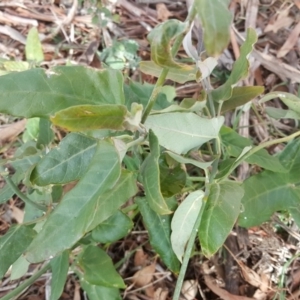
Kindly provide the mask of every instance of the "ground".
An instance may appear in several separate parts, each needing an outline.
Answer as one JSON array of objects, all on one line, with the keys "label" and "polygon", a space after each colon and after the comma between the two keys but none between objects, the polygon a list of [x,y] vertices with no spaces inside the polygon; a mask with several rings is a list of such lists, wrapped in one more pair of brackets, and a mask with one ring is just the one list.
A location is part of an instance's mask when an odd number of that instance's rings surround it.
[{"label": "ground", "polygon": [[[96,9],[95,1],[57,0],[23,1],[5,0],[0,2],[0,59],[12,59],[17,62],[26,60],[25,53],[26,37],[30,28],[36,25],[42,42],[44,60],[41,65],[47,68],[53,66],[74,63],[100,68],[102,64],[119,65],[129,77],[151,83],[155,83],[155,78],[141,73],[138,68],[138,60],[150,60],[150,50],[146,34],[159,23],[170,18],[185,19],[190,1],[154,0],[106,0]],[[300,299],[300,272],[299,247],[300,239],[299,230],[288,215],[276,214],[269,222],[257,228],[243,229],[236,226],[228,238],[222,250],[211,259],[204,258],[196,247],[186,275],[182,299]],[[234,16],[230,44],[220,59],[218,71],[213,74],[213,83],[216,87],[228,76],[233,63],[240,53],[239,48],[246,28],[251,27],[255,28],[259,37],[250,60],[251,64],[250,75],[243,81],[243,85],[261,85],[265,87],[265,92],[280,91],[299,94],[300,72],[300,0],[293,0],[232,0],[229,6]],[[141,222],[137,222],[135,230],[120,242],[111,245],[108,252],[116,263],[133,250],[138,249],[130,259],[124,261],[118,269],[128,287],[123,293],[124,299],[170,299],[177,278],[169,272],[150,247],[147,234]],[[264,114],[263,108],[255,98],[252,102],[252,109],[245,109],[238,121],[238,132],[246,137],[251,137],[256,144],[293,132],[297,129],[298,124],[292,120],[272,121]],[[26,126],[26,121],[0,115],[0,153],[4,159],[12,156]],[[0,206],[0,234],[4,234],[12,223],[22,222],[23,214],[22,205],[16,196]],[[46,273],[17,299],[31,300],[48,299],[48,295],[50,274]],[[75,274],[71,270],[61,299],[86,299]],[[176,86],[177,100],[198,95],[201,88],[197,82]],[[3,279],[0,289],[0,297],[15,288],[20,282],[30,276],[39,266],[35,264],[21,280],[9,281],[9,275]],[[253,170],[246,163],[239,168],[238,179],[245,179]],[[0,73],[20,69],[22,65],[7,66],[0,60]],[[273,154],[281,150],[281,145],[267,149]],[[280,108],[283,104],[276,100],[269,105]],[[226,120],[228,126],[234,118],[233,114],[228,114]],[[178,58],[182,59],[186,58],[184,51],[180,50]],[[0,178],[0,187],[4,187],[4,181]],[[196,25],[194,35],[200,29]]]}]

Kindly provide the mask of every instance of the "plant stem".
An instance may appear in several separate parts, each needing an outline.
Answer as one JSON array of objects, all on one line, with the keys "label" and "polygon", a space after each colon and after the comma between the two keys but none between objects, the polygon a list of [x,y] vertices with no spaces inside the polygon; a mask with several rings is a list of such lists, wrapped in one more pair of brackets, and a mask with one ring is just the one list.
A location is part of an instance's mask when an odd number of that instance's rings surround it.
[{"label": "plant stem", "polygon": [[[164,67],[156,83],[149,100],[142,117],[142,123],[144,123],[149,115],[156,101],[158,95],[166,79],[169,69]],[[181,45],[184,38],[184,37],[183,33],[181,35],[177,37],[174,43],[171,51],[172,55],[172,56],[176,56],[177,53]],[[186,21],[190,27],[196,15],[196,1],[194,1],[188,15],[186,19]]]},{"label": "plant stem", "polygon": [[177,280],[175,289],[173,297],[173,300],[179,300],[182,286],[185,275],[188,265],[189,261],[192,251],[193,247],[198,231],[198,229],[200,225],[205,205],[204,199],[203,198],[203,203],[200,210],[195,223],[193,227],[193,229],[184,254],[182,265],[180,269],[180,272]]},{"label": "plant stem", "polygon": [[27,280],[25,281],[12,291],[1,298],[0,299],[1,300],[10,300],[17,296],[25,289],[29,286],[31,285],[40,277],[49,269],[51,268],[50,263],[48,263],[33,275]]},{"label": "plant stem", "polygon": [[7,183],[17,196],[23,201],[27,204],[34,206],[36,208],[45,212],[47,211],[47,208],[44,206],[37,203],[36,203],[30,199],[24,194],[22,193],[11,179],[9,176],[7,171],[1,166],[0,167],[0,173],[6,181]]},{"label": "plant stem", "polygon": [[189,177],[188,175],[187,179],[193,181],[205,182],[206,180],[206,178],[204,177]]}]

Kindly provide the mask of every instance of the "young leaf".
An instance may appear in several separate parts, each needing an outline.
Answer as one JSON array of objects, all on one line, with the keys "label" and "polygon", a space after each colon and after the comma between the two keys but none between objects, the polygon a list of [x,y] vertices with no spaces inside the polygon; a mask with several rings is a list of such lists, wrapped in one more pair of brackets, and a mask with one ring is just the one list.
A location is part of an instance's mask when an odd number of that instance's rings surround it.
[{"label": "young leaf", "polygon": [[210,190],[207,202],[203,213],[199,231],[199,238],[203,254],[208,257],[212,256],[223,244],[233,227],[233,226],[237,219],[241,209],[241,202],[244,192],[243,188],[236,182],[228,181],[224,181],[219,183],[215,183],[210,186]]},{"label": "young leaf", "polygon": [[279,98],[280,98],[283,103],[292,110],[298,114],[300,114],[300,98],[292,94],[284,92],[273,92],[269,93],[261,99],[260,100],[259,102],[262,103],[278,97]]},{"label": "young leaf", "polygon": [[125,103],[123,89],[123,75],[118,71],[107,69],[98,71],[81,66],[60,66],[54,68],[50,71],[46,71],[42,69],[32,69],[24,72],[8,74],[0,77],[0,111],[14,116],[19,116],[28,118],[37,117],[48,117],[63,109],[74,106],[81,105],[86,105],[117,104],[122,105]]},{"label": "young leaf", "polygon": [[36,232],[28,226],[16,225],[17,226],[12,226],[9,230],[4,236],[0,237],[0,279],[4,276],[9,267],[17,260],[26,249],[36,235]]},{"label": "young leaf", "polygon": [[290,210],[294,213],[294,209],[299,207],[300,203],[300,190],[298,186],[300,182],[299,176],[300,158],[300,139],[295,139],[285,147],[285,149],[280,153],[279,158],[282,164],[288,171],[287,173],[275,173],[268,171],[264,171],[259,174],[252,176],[243,183],[245,194],[242,200],[243,210],[239,217],[239,225],[245,227],[256,226],[269,219],[274,212],[282,210]]},{"label": "young leaf", "polygon": [[216,56],[220,55],[227,46],[230,40],[230,27],[232,20],[232,14],[228,7],[230,0],[217,0],[213,1],[209,0],[195,0],[198,13],[201,19],[204,30],[204,42],[206,51],[208,55],[212,56]]},{"label": "young leaf", "polygon": [[25,49],[26,59],[27,61],[31,61],[40,62],[44,60],[44,57],[41,43],[39,38],[38,31],[36,27],[32,27],[29,31],[27,37],[27,39]]},{"label": "young leaf", "polygon": [[141,175],[142,175],[146,198],[151,208],[156,212],[160,214],[167,214],[171,213],[161,193],[160,186],[160,176],[159,165],[158,163],[160,154],[160,150],[157,138],[154,133],[150,130],[149,134],[150,148],[150,153],[144,162],[141,168]]},{"label": "young leaf", "polygon": [[61,141],[58,147],[51,150],[40,160],[32,172],[30,178],[33,184],[44,186],[51,184],[64,184],[81,178],[85,173],[96,150],[97,145],[97,141],[94,139],[78,133],[70,133]]},{"label": "young leaf", "polygon": [[171,227],[172,231],[171,238],[172,247],[178,259],[182,262],[182,258],[184,253],[186,244],[188,241],[192,232],[193,227],[196,221],[198,215],[200,211],[202,204],[202,200],[204,196],[204,191],[198,190],[189,194],[183,202],[179,206],[175,212],[171,223]]},{"label": "young leaf", "polygon": [[257,36],[255,30],[250,27],[247,31],[247,36],[245,41],[241,47],[241,51],[239,57],[234,64],[232,71],[227,81],[221,86],[217,88],[211,92],[213,99],[216,102],[228,100],[232,96],[232,92],[233,88],[239,81],[247,76],[249,67],[249,63],[248,58],[253,48],[254,43],[257,41]]},{"label": "young leaf", "polygon": [[[168,268],[174,273],[178,273],[180,264],[174,252],[173,252],[170,238],[171,232],[171,215],[166,215],[162,216],[151,209],[146,199],[144,198],[135,198],[135,202],[136,202],[142,215],[144,224],[148,232],[151,245],[160,256],[163,261]],[[172,210],[176,207],[171,207]]]},{"label": "young leaf", "polygon": [[208,119],[202,118],[193,113],[186,113],[175,112],[171,113],[158,115],[150,115],[147,119],[145,123],[146,128],[152,130],[158,138],[160,145],[171,151],[172,151],[178,154],[184,154],[194,148],[199,147],[206,142],[217,137],[224,120],[222,116],[216,118]]},{"label": "young leaf", "polygon": [[[221,137],[222,143],[226,148],[227,154],[234,157],[238,157],[241,153],[245,147],[251,146],[252,144],[250,140],[241,136],[231,129],[229,127],[223,126],[220,131],[220,135]],[[247,162],[251,164],[255,164],[268,170],[276,172],[287,172],[286,168],[283,166],[278,157],[270,155],[265,149],[261,149],[246,159],[246,163]]]},{"label": "young leaf", "polygon": [[[195,81],[196,79],[196,75],[197,71],[196,66],[195,68],[191,70],[187,69],[181,69],[178,73],[178,69],[170,68],[168,74],[166,78],[175,82],[183,84],[189,81]],[[157,65],[152,61],[141,61],[139,65],[141,71],[146,74],[149,75],[156,77],[159,77],[163,68]]]},{"label": "young leaf", "polygon": [[39,123],[39,133],[37,143],[37,148],[42,149],[46,146],[51,143],[54,138],[54,133],[52,129],[51,128],[51,123],[48,119],[42,118],[40,118]]},{"label": "young leaf", "polygon": [[170,19],[161,24],[157,26],[149,33],[148,38],[150,42],[151,46],[151,60],[159,66],[166,68],[171,68],[181,70],[193,70],[195,67],[176,62],[173,57],[171,51],[171,44],[174,39],[181,34],[185,32],[187,25],[178,20],[174,19]]},{"label": "young leaf", "polygon": [[116,271],[113,264],[111,258],[103,250],[96,246],[90,245],[85,248],[85,249],[79,261],[79,266],[83,269],[84,273],[83,277],[85,281],[86,281],[93,285],[99,285],[108,287],[119,288],[125,288],[126,286],[123,281],[121,277]]},{"label": "young leaf", "polygon": [[235,109],[235,108],[245,104],[256,97],[263,93],[265,87],[261,86],[243,86],[241,87],[235,87],[233,88],[231,97],[226,101],[223,104],[221,110],[222,113]]},{"label": "young leaf", "polygon": [[67,277],[68,273],[69,265],[69,251],[65,251],[56,257],[51,260],[52,277],[51,282],[51,291],[50,300],[56,300],[60,299],[61,294],[62,294]]},{"label": "young leaf", "polygon": [[53,116],[51,118],[52,123],[65,129],[71,131],[81,131],[97,129],[107,129],[120,130],[124,129],[123,124],[127,111],[126,107],[122,105],[112,105],[108,104],[106,105],[80,105],[67,108],[59,111]]},{"label": "young leaf", "polygon": [[132,228],[133,227],[133,223],[131,219],[126,215],[120,211],[118,211],[106,220],[99,224],[92,232],[92,238],[96,241],[102,243],[111,243],[116,241],[122,238],[127,235]]},{"label": "young leaf", "polygon": [[89,300],[122,300],[122,298],[118,289],[116,288],[111,288],[98,285],[93,285],[88,282],[82,278],[81,280],[80,278],[80,284],[83,290],[87,293],[88,297]]},{"label": "young leaf", "polygon": [[82,236],[86,234],[98,211],[99,199],[104,193],[115,185],[120,175],[121,168],[119,160],[119,156],[114,146],[107,140],[102,140],[98,142],[96,151],[87,171],[74,188],[69,192],[65,196],[48,218],[41,231],[40,231],[27,250],[26,257],[30,262],[39,262],[48,259],[73,246]]}]

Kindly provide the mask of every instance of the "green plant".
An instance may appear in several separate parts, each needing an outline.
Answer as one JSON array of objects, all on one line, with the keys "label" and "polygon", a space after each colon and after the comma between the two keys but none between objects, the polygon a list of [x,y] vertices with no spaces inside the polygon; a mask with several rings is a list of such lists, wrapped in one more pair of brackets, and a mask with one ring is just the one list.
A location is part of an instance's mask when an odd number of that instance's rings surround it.
[{"label": "green plant", "polygon": [[[266,221],[275,210],[287,210],[300,225],[300,211],[299,166],[300,162],[299,131],[289,136],[254,146],[250,141],[224,125],[224,113],[244,104],[263,92],[263,87],[237,87],[236,84],[248,74],[248,57],[256,40],[255,30],[249,29],[239,57],[227,81],[213,90],[208,79],[217,62],[213,59],[228,45],[231,14],[227,7],[230,1],[219,1],[217,6],[206,0],[195,0],[185,22],[170,20],[159,25],[148,35],[151,46],[151,62],[140,62],[141,71],[158,77],[155,86],[133,82],[125,84],[122,72],[111,69],[95,70],[79,66],[57,67],[50,70],[33,69],[0,77],[0,112],[26,118],[40,118],[37,140],[24,143],[17,151],[14,158],[1,161],[1,175],[8,181],[0,194],[0,204],[17,194],[25,204],[24,224],[12,226],[0,240],[0,277],[4,276],[11,264],[16,278],[23,276],[29,263],[47,262],[39,272],[17,289],[1,299],[12,299],[44,272],[52,269],[51,300],[58,299],[63,289],[70,263],[80,280],[80,284],[91,299],[120,299],[119,289],[127,287],[105,251],[107,245],[123,237],[132,229],[134,221],[126,214],[132,210],[134,215],[141,214],[151,245],[168,268],[179,275],[173,299],[178,299],[183,279],[196,237],[198,236],[203,254],[209,257],[221,247],[236,221],[242,226],[248,227]],[[174,101],[174,89],[163,84],[167,78],[179,83],[195,80],[203,85],[203,91],[198,99],[185,99],[179,104]],[[196,15],[200,16],[205,31],[204,42],[208,58],[201,62],[189,38],[190,27]],[[243,160],[266,169],[242,183],[230,179],[236,168]],[[291,110],[286,111],[298,119],[300,99],[292,95],[280,93],[267,96],[262,101],[279,96]],[[187,54],[194,60],[193,64],[181,64],[174,58],[183,41]],[[271,156],[264,148],[283,142],[290,142],[278,156]],[[66,136],[56,145],[53,132],[54,125],[66,130]],[[72,181],[78,184],[65,194],[62,187]],[[21,193],[16,186],[22,181],[27,188],[26,194]],[[12,177],[4,167],[8,163],[16,170]],[[190,176],[185,165],[191,166],[198,176]],[[180,205],[177,200],[186,192],[190,193]],[[131,197],[135,200],[135,205],[123,207]]]}]

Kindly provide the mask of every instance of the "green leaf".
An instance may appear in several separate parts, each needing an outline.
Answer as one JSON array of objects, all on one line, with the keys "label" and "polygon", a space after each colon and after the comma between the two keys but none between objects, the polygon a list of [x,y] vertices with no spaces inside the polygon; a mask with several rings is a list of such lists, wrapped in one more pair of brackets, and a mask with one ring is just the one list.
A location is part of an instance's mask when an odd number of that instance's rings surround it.
[{"label": "green leaf", "polygon": [[156,212],[160,214],[167,214],[171,213],[161,193],[160,186],[160,179],[159,162],[160,150],[157,138],[154,133],[150,130],[149,134],[150,148],[150,153],[144,162],[141,168],[141,175],[142,175],[146,198],[151,208]]},{"label": "green leaf", "polygon": [[174,112],[160,115],[150,115],[147,119],[145,123],[146,128],[152,130],[158,138],[160,145],[178,154],[185,154],[191,149],[199,147],[206,142],[217,137],[220,129],[225,119],[221,116],[216,118],[208,119],[202,118],[193,113],[186,113]]},{"label": "green leaf", "polygon": [[[148,203],[145,198],[135,198],[135,202],[136,202],[142,215],[144,224],[149,234],[150,243],[156,252],[158,253],[165,264],[173,273],[178,273],[180,268],[180,264],[174,252],[173,252],[170,238],[171,232],[171,215],[160,215],[151,209]],[[171,207],[172,210],[176,207]]]},{"label": "green leaf", "polygon": [[51,291],[50,300],[55,300],[60,299],[61,294],[62,294],[67,277],[69,268],[69,251],[65,251],[56,257],[51,260],[52,277],[51,282]]},{"label": "green leaf", "polygon": [[239,87],[234,87],[232,90],[232,94],[230,98],[222,104],[221,113],[224,113],[231,110],[235,109],[235,108],[245,104],[256,97],[263,93],[265,87],[261,86],[243,86]]},{"label": "green leaf", "polygon": [[298,114],[300,114],[300,98],[292,94],[284,92],[271,92],[264,96],[259,102],[262,103],[278,97],[279,98],[280,98],[283,103],[292,110]]},{"label": "green leaf", "polygon": [[133,227],[133,223],[129,217],[120,211],[118,211],[106,220],[99,224],[92,232],[92,238],[96,241],[102,243],[111,243],[117,241],[122,238],[126,236],[132,228]]},{"label": "green leaf", "polygon": [[124,104],[123,81],[123,75],[118,71],[107,69],[98,71],[81,66],[60,66],[48,71],[41,69],[32,69],[24,72],[8,74],[0,77],[0,111],[7,114],[29,118],[36,117],[48,117],[63,109],[73,106],[81,105]]},{"label": "green leaf", "polygon": [[37,140],[39,133],[39,125],[40,119],[38,118],[32,118],[28,120],[27,119],[25,131],[22,136],[22,139],[24,143],[26,143],[32,140]]},{"label": "green leaf", "polygon": [[245,194],[242,200],[243,210],[239,218],[239,226],[248,227],[259,225],[263,222],[269,219],[274,212],[282,210],[291,210],[293,214],[295,208],[297,209],[300,205],[300,190],[298,185],[300,184],[299,172],[300,166],[300,139],[295,139],[285,147],[285,149],[280,153],[279,158],[282,164],[288,171],[287,173],[275,173],[268,171],[264,171],[259,174],[252,176],[243,183]]},{"label": "green leaf", "polygon": [[203,254],[208,257],[212,256],[222,246],[233,227],[237,219],[241,209],[241,200],[244,194],[243,188],[241,187],[239,183],[230,181],[224,181],[220,183],[215,183],[210,186],[210,190],[203,214],[199,230],[199,237]]},{"label": "green leaf", "polygon": [[1,260],[0,269],[0,278],[2,278],[11,265],[17,260],[26,249],[36,235],[36,232],[28,226],[16,225],[17,226],[12,226],[6,234],[0,238],[0,262]]},{"label": "green leaf", "polygon": [[186,245],[189,239],[202,205],[202,200],[204,196],[204,191],[198,190],[189,194],[179,206],[176,210],[172,219],[171,226],[172,231],[171,238],[172,248],[176,255],[178,259],[182,262],[182,258],[184,254]]},{"label": "green leaf", "polygon": [[40,231],[27,250],[26,257],[30,262],[39,262],[55,256],[59,253],[71,247],[91,229],[90,227],[98,211],[99,199],[105,192],[113,187],[119,178],[121,169],[118,153],[114,146],[107,140],[103,140],[98,142],[97,148],[93,158],[87,171],[74,188],[64,196],[62,200],[48,218],[41,231]]},{"label": "green leaf", "polygon": [[170,68],[182,70],[193,70],[194,67],[176,62],[173,57],[171,51],[171,45],[172,41],[181,34],[183,34],[187,28],[186,24],[178,20],[174,19],[170,19],[158,25],[149,33],[148,38],[150,42],[151,46],[151,60],[157,65],[166,68]]},{"label": "green leaf", "polygon": [[[189,70],[191,69],[181,69],[178,73],[178,69],[170,68],[167,75],[166,79],[172,80],[172,81],[183,84],[189,81],[194,81],[196,80],[196,76],[197,70],[196,68]],[[154,76],[155,77],[159,77],[163,69],[163,68],[157,65],[152,61],[142,61],[139,63],[139,67],[142,72],[148,75]]]},{"label": "green leaf", "polygon": [[84,279],[88,282],[93,285],[99,285],[108,287],[119,288],[125,288],[126,286],[123,281],[121,277],[116,271],[113,264],[111,258],[103,250],[96,246],[91,245],[87,246],[79,260],[79,266],[83,269],[84,273]]},{"label": "green leaf", "polygon": [[44,57],[41,43],[39,38],[38,31],[36,27],[32,27],[29,31],[27,37],[25,49],[26,59],[27,61],[31,61],[40,62],[44,60]]},{"label": "green leaf", "polygon": [[[0,189],[0,204],[1,204],[9,200],[15,193],[11,187],[7,184],[5,184],[5,186]],[[21,181],[23,176],[23,172],[18,171],[13,175],[12,174],[11,179],[17,186],[20,181]]]},{"label": "green leaf", "polygon": [[207,169],[213,162],[214,161],[209,162],[205,162],[197,161],[196,160],[184,157],[169,151],[165,151],[165,153],[166,153],[176,161],[180,163],[187,164],[191,164],[201,169]]},{"label": "green leaf", "polygon": [[81,134],[75,133],[70,133],[61,141],[58,147],[51,150],[40,160],[32,172],[30,178],[33,184],[44,186],[51,184],[64,184],[81,178],[86,172],[96,150],[97,144],[96,140]]},{"label": "green leaf", "polygon": [[118,289],[116,288],[110,288],[98,285],[92,285],[83,279],[80,279],[80,284],[83,290],[87,293],[89,300],[122,300],[122,298]]},{"label": "green leaf", "polygon": [[275,119],[281,119],[285,118],[290,119],[294,119],[299,120],[300,118],[300,114],[299,114],[294,111],[289,109],[290,110],[279,109],[281,108],[270,107],[266,106],[265,109],[266,113],[271,117]]},{"label": "green leaf", "polygon": [[22,254],[12,265],[11,270],[10,280],[16,280],[24,276],[27,272],[30,264],[25,258]]},{"label": "green leaf", "polygon": [[164,197],[168,198],[181,192],[181,191],[185,185],[186,181],[186,172],[182,169],[180,165],[178,164],[174,167],[170,168],[165,162],[161,162],[159,166],[160,172],[160,186],[162,194]]},{"label": "green leaf", "polygon": [[98,129],[107,129],[120,130],[124,129],[123,124],[127,111],[126,107],[122,105],[80,105],[67,108],[63,110],[59,111],[53,116],[51,118],[52,123],[65,129],[71,131],[80,131]]},{"label": "green leaf", "polygon": [[209,56],[215,56],[220,55],[227,46],[230,40],[230,27],[232,20],[233,16],[228,7],[230,0],[217,0],[213,1],[209,0],[196,0],[196,7],[201,20],[204,31],[204,42],[206,51]]},{"label": "green leaf", "polygon": [[[299,202],[297,207],[291,207],[289,210],[295,223],[296,223],[299,228],[300,226],[300,207]],[[298,188],[299,194],[298,192],[299,199],[300,197],[300,192]]]},{"label": "green leaf", "polygon": [[54,133],[51,127],[51,123],[48,119],[42,118],[40,118],[39,125],[39,133],[37,141],[37,148],[39,148],[40,149],[45,147],[53,141],[54,137]]},{"label": "green leaf", "polygon": [[[138,82],[130,81],[129,84],[124,86],[125,97],[126,101],[126,105],[129,111],[131,108],[133,103],[135,103],[142,104],[145,108],[153,91],[154,87],[154,85],[147,83],[142,84]],[[170,103],[167,99],[166,95],[161,91],[158,95],[155,103],[153,109],[158,110],[164,109],[170,105]]]},{"label": "green leaf", "polygon": [[[222,143],[226,148],[227,154],[234,157],[238,157],[242,152],[244,148],[252,145],[252,142],[248,139],[241,136],[229,127],[223,126],[220,132]],[[287,172],[286,167],[285,169],[278,157],[270,155],[265,149],[261,149],[246,159],[246,163],[247,162],[251,164],[255,164],[268,170],[276,172]]]},{"label": "green leaf", "polygon": [[247,36],[245,41],[241,47],[240,51],[240,55],[234,64],[232,71],[227,81],[221,86],[211,92],[214,101],[216,102],[228,100],[232,97],[233,88],[239,81],[247,76],[249,68],[249,63],[248,58],[253,48],[254,43],[257,41],[257,36],[255,30],[250,27],[247,31]]}]

